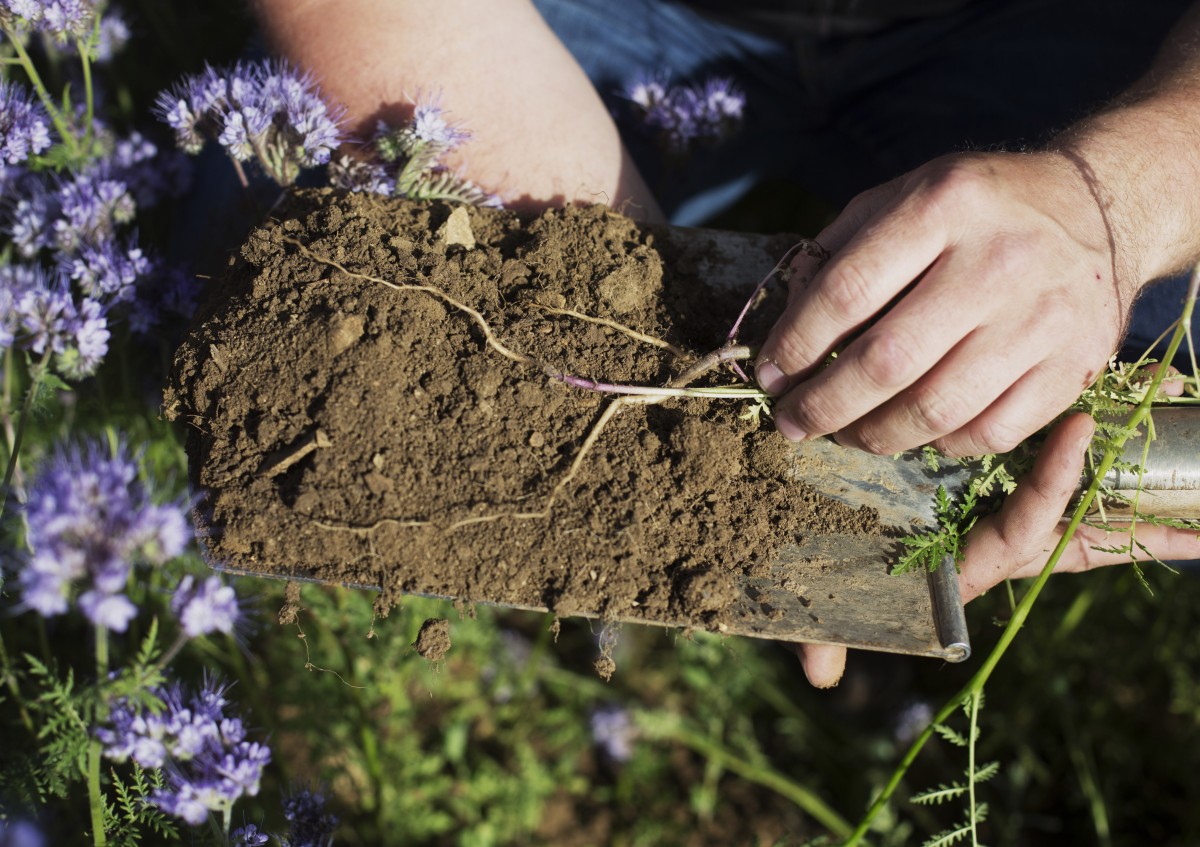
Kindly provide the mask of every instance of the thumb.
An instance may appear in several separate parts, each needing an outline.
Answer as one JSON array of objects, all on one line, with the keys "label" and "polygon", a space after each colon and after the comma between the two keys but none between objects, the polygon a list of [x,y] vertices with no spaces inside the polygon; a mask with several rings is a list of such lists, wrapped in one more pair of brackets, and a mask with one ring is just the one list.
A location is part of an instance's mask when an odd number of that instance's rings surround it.
[{"label": "thumb", "polygon": [[1077,413],[1064,419],[1052,429],[1039,452],[1033,468],[1006,500],[997,514],[981,520],[971,532],[959,578],[963,601],[967,602],[1017,572],[1022,566],[1039,557],[1044,561],[1057,537],[1056,530],[1082,475],[1085,452],[1094,431],[1094,421],[1087,414]]}]

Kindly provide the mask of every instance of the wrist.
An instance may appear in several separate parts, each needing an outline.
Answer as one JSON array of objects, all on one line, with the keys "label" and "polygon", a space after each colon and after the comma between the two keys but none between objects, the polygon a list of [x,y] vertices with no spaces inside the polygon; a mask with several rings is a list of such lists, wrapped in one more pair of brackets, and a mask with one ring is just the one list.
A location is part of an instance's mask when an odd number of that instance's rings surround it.
[{"label": "wrist", "polygon": [[[1190,268],[1200,256],[1200,148],[1196,143],[1200,122],[1169,98],[1152,97],[1103,112],[1067,130],[1049,145],[1049,151],[1064,157],[1091,194],[1091,201],[1100,213],[1113,256],[1113,269],[1122,286],[1134,293],[1150,282]],[[1189,100],[1200,95],[1189,92]]]}]

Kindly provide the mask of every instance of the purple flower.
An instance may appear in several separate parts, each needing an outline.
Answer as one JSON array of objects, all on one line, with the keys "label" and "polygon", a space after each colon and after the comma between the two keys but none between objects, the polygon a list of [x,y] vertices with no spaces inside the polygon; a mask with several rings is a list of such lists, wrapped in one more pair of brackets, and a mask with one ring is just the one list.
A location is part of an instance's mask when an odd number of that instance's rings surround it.
[{"label": "purple flower", "polygon": [[329,164],[329,175],[331,186],[347,191],[377,194],[383,196],[391,196],[395,190],[396,181],[382,164],[366,161],[348,156],[342,156]]},{"label": "purple flower", "polygon": [[111,177],[125,183],[139,210],[152,207],[165,198],[180,196],[187,188],[191,177],[189,161],[183,154],[175,150],[160,151],[157,146],[135,130],[128,137],[114,139],[112,153],[107,166]]},{"label": "purple flower", "polygon": [[718,77],[710,78],[702,85],[668,86],[665,76],[641,77],[625,87],[624,96],[636,105],[646,126],[658,132],[668,150],[676,154],[683,154],[695,143],[702,140],[715,141],[728,136],[740,125],[745,107],[745,96],[729,79]]},{"label": "purple flower", "polygon": [[590,717],[591,730],[594,741],[609,758],[617,762],[627,762],[633,757],[633,744],[637,736],[637,730],[630,718],[628,711],[617,706],[609,705],[596,709]]},{"label": "purple flower", "polygon": [[333,834],[340,820],[334,815],[326,812],[326,797],[321,789],[299,789],[284,799],[283,806],[284,816],[288,823],[288,835],[280,839],[282,847],[329,847],[333,842]]},{"label": "purple flower", "polygon": [[267,833],[263,832],[254,824],[246,824],[245,826],[234,829],[230,834],[230,847],[262,847],[269,843],[270,837]]},{"label": "purple flower", "polygon": [[232,586],[224,585],[219,577],[211,576],[199,583],[190,573],[182,578],[171,599],[171,607],[178,618],[183,632],[191,639],[214,632],[231,633],[239,619],[240,611],[236,595]]},{"label": "purple flower", "polygon": [[104,241],[97,245],[82,243],[78,253],[72,256],[63,256],[61,260],[70,264],[63,269],[79,286],[84,295],[109,303],[134,300],[134,286],[139,277],[150,272],[151,264],[133,238],[123,246],[114,239]]},{"label": "purple flower", "polygon": [[154,692],[165,707],[158,711],[123,700],[113,705],[108,726],[96,730],[107,757],[117,761],[132,759],[141,767],[166,769],[166,785],[151,796],[153,804],[192,825],[202,825],[211,813],[224,817],[240,797],[257,795],[264,767],[271,761],[270,749],[259,743],[246,741],[242,720],[226,715],[226,687],[208,678],[200,690],[188,696],[178,685]]},{"label": "purple flower", "polygon": [[136,482],[137,469],[122,444],[113,454],[98,442],[81,447],[68,446],[57,450],[31,484],[25,509],[29,555],[17,575],[24,606],[48,617],[66,612],[74,588],[83,587],[78,600],[81,611],[95,626],[123,632],[136,610],[122,593],[134,563],[143,560],[160,562],[180,554],[186,542],[186,521],[179,505],[152,505],[143,486]]},{"label": "purple flower", "polygon": [[420,140],[438,147],[441,152],[449,152],[467,141],[471,138],[471,133],[446,121],[443,111],[437,103],[419,103],[415,106],[412,121],[412,133]]},{"label": "purple flower", "polygon": [[49,279],[39,268],[22,268],[19,274],[1,273],[0,279],[13,280],[13,291],[19,291],[10,304],[8,315],[0,319],[0,340],[11,339],[10,344],[28,349],[39,355],[49,352],[54,355],[54,368],[69,379],[81,379],[94,373],[107,353],[110,335],[102,304],[87,297],[76,303],[64,278]]},{"label": "purple flower", "polygon": [[0,8],[5,8],[26,27],[35,31],[43,32],[60,40],[86,37],[92,31],[95,12],[94,3],[87,0],[0,0]]},{"label": "purple flower", "polygon": [[175,132],[178,146],[188,153],[200,152],[205,136],[215,138],[236,161],[256,160],[272,179],[284,186],[294,183],[301,169],[328,163],[336,146],[341,143],[340,111],[330,109],[321,98],[312,77],[280,62],[240,63],[225,74],[208,67],[201,74],[187,77],[172,89],[159,95],[155,111]]},{"label": "purple flower", "polygon": [[0,81],[0,160],[15,165],[25,161],[32,155],[40,154],[51,146],[50,130],[51,120],[43,107],[28,93],[15,83]]},{"label": "purple flower", "polygon": [[60,217],[53,224],[55,246],[62,252],[75,252],[84,244],[98,245],[114,236],[117,226],[132,221],[136,212],[136,205],[124,182],[109,177],[102,170],[76,174],[59,188]]}]

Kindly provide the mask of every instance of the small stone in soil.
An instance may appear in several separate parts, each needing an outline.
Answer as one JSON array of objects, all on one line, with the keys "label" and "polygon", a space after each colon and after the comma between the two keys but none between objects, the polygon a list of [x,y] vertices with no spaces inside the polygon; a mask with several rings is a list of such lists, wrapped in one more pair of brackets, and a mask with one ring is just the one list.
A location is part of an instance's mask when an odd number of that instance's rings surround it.
[{"label": "small stone in soil", "polygon": [[426,620],[423,624],[413,645],[414,649],[421,657],[430,662],[442,661],[451,648],[449,620],[436,618]]}]

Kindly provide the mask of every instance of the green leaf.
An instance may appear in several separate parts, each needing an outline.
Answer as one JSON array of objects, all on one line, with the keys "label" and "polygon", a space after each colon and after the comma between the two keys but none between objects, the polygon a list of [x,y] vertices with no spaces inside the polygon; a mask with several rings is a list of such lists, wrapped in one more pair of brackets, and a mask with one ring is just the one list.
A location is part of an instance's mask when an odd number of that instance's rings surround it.
[{"label": "green leaf", "polygon": [[921,805],[936,805],[959,798],[968,792],[968,787],[957,782],[949,785],[943,784],[936,788],[926,790],[911,797],[910,802]]}]

